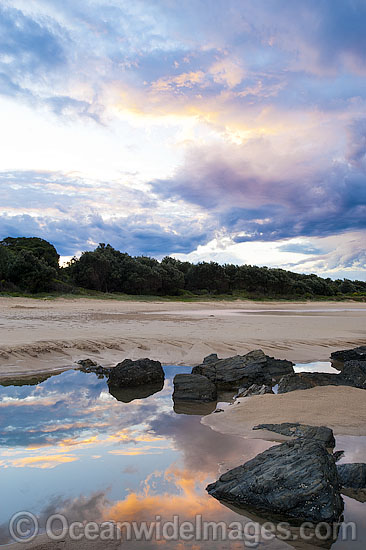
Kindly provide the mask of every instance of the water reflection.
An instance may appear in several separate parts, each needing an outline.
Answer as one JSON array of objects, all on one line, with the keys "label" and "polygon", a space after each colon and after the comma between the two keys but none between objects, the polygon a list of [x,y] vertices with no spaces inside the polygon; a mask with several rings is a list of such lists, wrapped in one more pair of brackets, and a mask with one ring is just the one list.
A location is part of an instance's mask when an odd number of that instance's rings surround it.
[{"label": "water reflection", "polygon": [[[191,368],[167,367],[165,384],[161,392],[158,387],[142,388],[142,393],[125,392],[109,393],[106,380],[77,371],[67,371],[33,386],[11,386],[0,388],[0,480],[2,495],[6,494],[6,506],[0,506],[0,543],[7,540],[7,522],[13,513],[26,509],[44,518],[55,512],[65,513],[72,521],[106,520],[129,521],[153,520],[157,514],[167,521],[176,513],[182,521],[193,519],[195,515],[202,515],[205,521],[247,522],[250,518],[224,506],[206,493],[205,486],[217,478],[218,474],[250,459],[274,444],[260,440],[245,440],[215,432],[200,423],[200,416],[212,411],[190,407],[174,411],[172,399],[172,379],[177,372],[190,372]],[[169,542],[169,548],[237,549],[243,547],[243,543],[212,541],[195,543]],[[259,548],[289,548],[287,544],[277,541],[261,541]],[[339,441],[339,448],[349,449],[355,443],[344,438]],[[365,456],[363,444],[351,458]],[[137,547],[155,548],[157,543],[144,543]],[[350,455],[346,453],[344,461],[349,461]]]},{"label": "water reflection", "polygon": [[152,395],[161,391],[164,386],[163,382],[159,384],[141,386],[130,388],[120,388],[113,386],[109,386],[109,393],[118,401],[126,403],[130,403],[132,401],[146,398]]}]

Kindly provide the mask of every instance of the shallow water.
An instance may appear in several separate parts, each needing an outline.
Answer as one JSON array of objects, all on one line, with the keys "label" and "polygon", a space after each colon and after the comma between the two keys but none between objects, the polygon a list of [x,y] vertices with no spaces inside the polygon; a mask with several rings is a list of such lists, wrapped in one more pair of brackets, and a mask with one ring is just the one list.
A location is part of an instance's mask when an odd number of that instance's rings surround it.
[{"label": "shallow water", "polygon": [[[248,522],[252,517],[248,514],[231,510],[208,495],[204,486],[218,478],[218,474],[250,459],[273,444],[262,440],[246,440],[214,432],[200,423],[201,415],[212,411],[213,405],[198,407],[187,404],[174,409],[171,397],[173,376],[178,372],[191,372],[189,367],[166,367],[166,380],[163,389],[149,396],[128,394],[110,395],[105,379],[76,371],[69,371],[53,376],[34,385],[0,386],[0,479],[1,495],[0,518],[0,544],[8,541],[7,524],[14,513],[24,510],[31,511],[42,519],[55,512],[65,513],[72,521],[95,520],[135,521],[154,520],[157,514],[167,521],[176,513],[182,522],[202,515],[203,521]],[[337,439],[337,447],[347,450],[343,462],[366,460],[366,438],[341,437]],[[210,540],[197,542],[169,542],[167,548],[244,549],[243,542]],[[346,518],[358,518],[360,531],[365,521],[366,504],[347,498]],[[366,532],[362,532],[362,542],[336,542],[333,548],[363,548],[366,540]],[[282,542],[261,540],[259,548],[314,547],[294,545],[289,546]],[[138,548],[157,548],[157,543],[141,542]],[[230,396],[224,395],[219,398],[226,403]]]},{"label": "shallow water", "polygon": [[366,307],[349,307],[331,308],[327,307],[311,308],[287,308],[289,309],[283,308],[254,309],[244,308],[228,309],[230,308],[221,309],[217,308],[213,309],[193,309],[171,310],[155,312],[145,312],[146,315],[154,315],[158,313],[159,315],[190,316],[210,317],[235,316],[249,316],[254,315],[277,316],[281,315],[292,316],[317,316],[321,314],[348,312],[354,313],[366,311]]},{"label": "shallow water", "polygon": [[339,374],[341,371],[333,367],[331,362],[318,361],[314,362],[304,363],[299,363],[294,366],[294,370],[296,373],[305,372],[309,372],[316,373],[314,372],[322,373],[326,373]]}]

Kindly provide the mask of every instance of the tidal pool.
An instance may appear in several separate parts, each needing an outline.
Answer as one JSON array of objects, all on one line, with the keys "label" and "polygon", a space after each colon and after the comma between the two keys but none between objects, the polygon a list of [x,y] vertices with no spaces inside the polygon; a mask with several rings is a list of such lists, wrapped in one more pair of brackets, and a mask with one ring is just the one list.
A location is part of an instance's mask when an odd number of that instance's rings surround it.
[{"label": "tidal pool", "polygon": [[[205,486],[216,479],[219,473],[245,462],[271,446],[273,442],[243,439],[217,433],[200,423],[201,416],[213,411],[215,405],[195,406],[187,403],[174,408],[172,398],[172,379],[177,372],[190,372],[191,367],[167,366],[164,388],[144,388],[136,394],[130,391],[110,395],[105,379],[73,370],[45,378],[33,379],[25,385],[19,380],[10,385],[0,386],[0,545],[9,543],[8,524],[14,513],[28,510],[40,518],[40,525],[52,513],[62,513],[72,521],[154,521],[157,515],[168,522],[176,514],[180,521],[221,521],[226,523],[256,521],[262,524],[266,518],[256,518],[245,512],[230,509],[208,495]],[[358,521],[358,541],[337,541],[333,548],[364,548],[366,543],[365,503],[346,497],[346,519]],[[167,548],[213,549],[235,549],[253,547],[250,536],[246,543],[231,540],[169,541]],[[346,450],[343,462],[366,461],[366,438],[343,437],[337,439],[337,447]],[[289,544],[276,539],[269,541],[261,540],[256,548],[315,548],[302,542]],[[158,542],[139,542],[139,548],[158,548]],[[222,395],[220,401],[228,403],[231,395]],[[331,548],[331,542],[323,547]]]}]

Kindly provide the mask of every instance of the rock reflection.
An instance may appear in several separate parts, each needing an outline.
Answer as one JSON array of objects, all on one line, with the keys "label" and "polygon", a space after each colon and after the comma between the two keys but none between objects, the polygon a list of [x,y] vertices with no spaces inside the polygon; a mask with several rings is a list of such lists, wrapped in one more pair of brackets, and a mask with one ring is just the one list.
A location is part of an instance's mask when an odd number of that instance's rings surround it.
[{"label": "rock reflection", "polygon": [[298,525],[288,523],[288,518],[283,518],[267,515],[263,518],[255,511],[249,509],[239,508],[227,503],[221,501],[222,505],[242,516],[244,523],[252,522],[264,528],[269,528],[269,522],[273,525],[273,529],[268,530],[268,533],[272,533],[277,540],[284,542],[292,548],[297,549],[310,550],[314,548],[321,548],[330,549],[337,540],[341,524],[337,523],[331,524],[327,524],[322,523],[312,528],[308,526],[303,529]]},{"label": "rock reflection", "polygon": [[194,415],[205,416],[213,412],[216,408],[216,402],[204,402],[190,401],[174,400],[174,411],[176,414],[189,415]]},{"label": "rock reflection", "polygon": [[146,398],[155,394],[162,390],[164,386],[164,382],[158,384],[134,387],[124,388],[118,388],[113,386],[109,386],[109,393],[118,401],[125,403],[129,403],[135,400],[142,399]]}]

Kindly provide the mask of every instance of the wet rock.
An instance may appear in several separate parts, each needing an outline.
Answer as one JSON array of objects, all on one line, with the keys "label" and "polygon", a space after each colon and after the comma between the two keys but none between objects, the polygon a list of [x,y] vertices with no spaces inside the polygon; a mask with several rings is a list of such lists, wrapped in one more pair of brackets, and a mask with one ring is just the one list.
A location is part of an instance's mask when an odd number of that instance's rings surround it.
[{"label": "wet rock", "polygon": [[344,450],[338,450],[340,451],[336,451],[333,453],[333,457],[336,463],[337,462],[342,458],[343,458],[344,454],[345,454]]},{"label": "wet rock", "polygon": [[249,388],[245,389],[246,388],[241,388],[235,396],[235,398],[250,397],[250,396],[259,395],[270,394],[274,394],[274,393],[271,386],[266,385],[262,385],[252,384]]},{"label": "wet rock", "polygon": [[366,463],[351,463],[349,464],[343,464],[337,466],[338,473],[341,485],[346,488],[359,489],[366,489]]},{"label": "wet rock", "polygon": [[280,424],[261,424],[253,427],[253,430],[257,430],[264,429],[286,436],[316,440],[321,442],[328,448],[335,448],[335,440],[333,432],[330,428],[323,426],[313,426],[296,423],[282,423]]},{"label": "wet rock", "polygon": [[106,368],[99,365],[94,361],[90,359],[83,359],[76,362],[80,365],[80,371],[87,373],[95,373],[101,378],[110,374],[111,370],[110,368]]},{"label": "wet rock", "polygon": [[92,372],[91,370],[89,371],[89,369],[91,369],[98,366],[98,363],[95,361],[88,358],[84,359],[82,359],[77,361],[76,364],[80,365],[81,369],[79,370],[83,370],[86,372]]},{"label": "wet rock", "polygon": [[129,359],[127,359],[120,363],[110,370],[108,385],[111,387],[120,387],[124,388],[157,384],[164,382],[164,373],[160,361],[154,361],[147,358],[134,361]]},{"label": "wet rock", "polygon": [[93,367],[98,365],[97,362],[94,361],[88,358],[86,359],[82,359],[77,361],[76,363],[83,367]]},{"label": "wet rock", "polygon": [[279,394],[297,390],[301,390],[308,389],[319,386],[347,386],[362,389],[366,389],[366,361],[345,361],[342,372],[339,374],[323,373],[311,373],[307,372],[287,375],[281,378],[278,389]]},{"label": "wet rock", "polygon": [[344,362],[344,367],[342,373],[339,375],[346,385],[350,385],[362,389],[366,389],[366,360],[362,361],[356,360],[352,360]]},{"label": "wet rock", "polygon": [[318,373],[310,373],[306,372],[304,373],[292,374],[285,376],[280,380],[278,388],[278,394],[286,393],[292,391],[310,389],[314,387],[321,386],[336,385],[334,386],[344,385],[342,380],[338,374]]},{"label": "wet rock", "polygon": [[214,353],[205,357],[203,361],[203,364],[206,364],[218,361],[218,357],[216,353]]},{"label": "wet rock", "polygon": [[346,350],[342,350],[331,353],[331,360],[342,363],[349,361],[355,360],[366,361],[366,345]]},{"label": "wet rock", "polygon": [[216,401],[217,397],[217,390],[215,384],[206,377],[198,374],[185,374],[177,374],[174,378],[174,385],[173,400],[198,401]]},{"label": "wet rock", "polygon": [[205,358],[204,363],[192,369],[192,374],[198,374],[203,375],[210,379],[220,390],[230,390],[237,389],[242,387],[246,388],[254,384],[263,385],[261,384],[272,385],[273,380],[279,379],[286,374],[293,373],[293,363],[289,361],[276,359],[268,356],[261,350],[255,350],[243,356],[238,355],[224,359],[216,359],[213,354]]},{"label": "wet rock", "polygon": [[343,511],[343,501],[341,497],[337,469],[332,455],[328,453],[324,444],[318,441],[306,439],[296,439],[271,448],[246,463],[223,474],[216,483],[210,484],[207,488],[208,493],[216,498],[233,504],[241,508],[249,507],[258,511],[273,514],[289,520],[320,522],[334,522],[338,521]]}]

